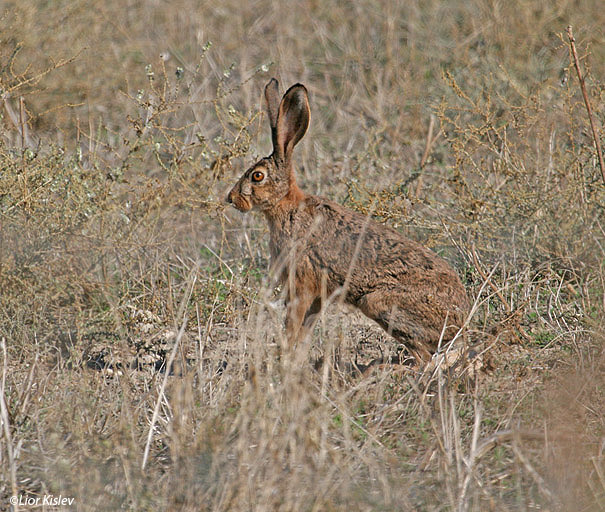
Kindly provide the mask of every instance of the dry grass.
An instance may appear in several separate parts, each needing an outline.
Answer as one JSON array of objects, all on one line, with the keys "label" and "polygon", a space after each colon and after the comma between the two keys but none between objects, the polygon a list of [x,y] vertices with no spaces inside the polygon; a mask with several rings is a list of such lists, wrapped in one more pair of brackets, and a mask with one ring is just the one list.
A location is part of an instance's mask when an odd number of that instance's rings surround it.
[{"label": "dry grass", "polygon": [[[0,510],[8,510],[10,495],[74,497],[74,510],[495,510],[605,510],[605,325],[605,194],[588,118],[563,31],[571,23],[600,139],[605,117],[605,14],[597,0],[539,5],[534,2],[310,2],[278,5],[262,0],[244,6],[232,1],[202,5],[184,0],[176,2],[13,2],[0,20],[0,85],[3,96],[0,149]],[[285,86],[299,80],[310,88],[313,119],[310,132],[297,151],[301,186],[369,213],[433,247],[457,267],[477,305],[466,337],[480,357],[461,366],[453,377],[437,371],[420,376],[407,366],[375,365],[363,374],[354,370],[373,359],[398,355],[401,348],[359,313],[332,308],[326,311],[310,343],[295,354],[283,353],[283,312],[267,282],[267,237],[262,218],[225,209],[221,199],[240,172],[271,145],[261,100],[262,86],[275,74]]]}]

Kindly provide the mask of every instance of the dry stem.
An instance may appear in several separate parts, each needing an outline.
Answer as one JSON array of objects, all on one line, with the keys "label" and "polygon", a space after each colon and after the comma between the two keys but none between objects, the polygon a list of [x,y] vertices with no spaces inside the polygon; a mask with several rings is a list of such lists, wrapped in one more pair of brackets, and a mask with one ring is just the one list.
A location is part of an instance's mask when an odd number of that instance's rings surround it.
[{"label": "dry stem", "polygon": [[579,65],[579,61],[575,46],[575,39],[572,32],[572,26],[567,26],[567,33],[570,43],[571,52],[573,57],[575,67],[578,77],[586,108],[592,132],[594,142],[598,157],[600,170],[604,184],[605,184],[605,167],[599,139],[596,129],[591,107],[586,89],[584,77],[583,76]]},{"label": "dry stem", "polygon": [[[0,418],[2,422],[6,442],[10,471],[12,495],[17,497],[18,486],[17,488],[16,466],[10,429],[8,409],[4,398],[5,390],[5,385],[7,370],[7,354],[5,338],[3,337],[0,343],[3,354],[3,370],[0,391]],[[14,505],[14,510],[18,511],[18,505]]]}]

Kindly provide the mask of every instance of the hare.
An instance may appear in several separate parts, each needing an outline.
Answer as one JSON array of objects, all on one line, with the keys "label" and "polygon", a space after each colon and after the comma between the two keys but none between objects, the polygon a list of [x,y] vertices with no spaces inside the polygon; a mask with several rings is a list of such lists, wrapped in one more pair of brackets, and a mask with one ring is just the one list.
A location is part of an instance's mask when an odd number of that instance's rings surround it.
[{"label": "hare", "polygon": [[286,292],[286,335],[290,344],[296,344],[308,334],[326,298],[340,294],[342,300],[356,307],[377,323],[411,352],[419,362],[426,362],[437,349],[440,340],[444,342],[451,340],[463,324],[470,305],[465,290],[455,271],[435,253],[391,228],[327,199],[306,194],[297,186],[293,162],[293,149],[304,135],[310,123],[310,110],[307,91],[303,84],[294,84],[279,100],[278,81],[274,78],[264,87],[273,145],[272,154],[256,163],[244,173],[228,194],[227,201],[240,211],[261,210],[269,224],[272,266]]}]

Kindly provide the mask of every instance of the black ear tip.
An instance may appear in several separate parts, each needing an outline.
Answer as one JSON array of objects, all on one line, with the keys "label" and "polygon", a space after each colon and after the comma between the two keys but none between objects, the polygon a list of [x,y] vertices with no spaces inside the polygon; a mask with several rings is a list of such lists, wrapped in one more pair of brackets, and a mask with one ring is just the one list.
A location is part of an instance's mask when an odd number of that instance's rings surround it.
[{"label": "black ear tip", "polygon": [[303,92],[306,94],[308,94],[307,88],[302,84],[301,83],[297,83],[290,87],[286,93],[287,94],[291,92]]},{"label": "black ear tip", "polygon": [[297,83],[289,88],[284,95],[284,100],[290,101],[302,106],[305,105],[308,110],[308,93],[307,89],[303,84]]},{"label": "black ear tip", "polygon": [[278,80],[274,77],[270,79],[270,80],[265,87],[265,89],[268,89],[273,88],[277,90],[279,86]]}]

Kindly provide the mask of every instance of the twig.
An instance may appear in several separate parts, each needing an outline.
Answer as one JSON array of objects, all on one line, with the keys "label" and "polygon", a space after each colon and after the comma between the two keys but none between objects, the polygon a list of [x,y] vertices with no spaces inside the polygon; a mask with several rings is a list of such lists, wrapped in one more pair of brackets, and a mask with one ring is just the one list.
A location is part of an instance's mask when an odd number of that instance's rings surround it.
[{"label": "twig", "polygon": [[481,421],[482,417],[481,410],[476,397],[474,406],[475,410],[475,419],[473,427],[471,445],[468,458],[464,460],[466,467],[464,480],[459,494],[458,509],[461,512],[468,510],[468,491],[471,480],[473,476],[477,460],[477,445],[480,429],[481,431]]},{"label": "twig", "polygon": [[26,193],[19,201],[15,203],[4,211],[0,213],[5,216],[9,213],[14,209],[18,208],[22,205],[26,203],[36,192],[42,189],[52,182],[55,176],[51,176],[50,178],[40,185],[34,189]]},{"label": "twig", "polygon": [[546,439],[546,435],[540,432],[527,430],[520,430],[509,429],[498,431],[482,441],[478,446],[475,453],[475,458],[480,459],[490,451],[497,446],[513,440],[516,438],[532,441],[543,441]]},{"label": "twig", "polygon": [[[6,440],[7,451],[9,462],[12,492],[12,496],[17,496],[18,492],[16,470],[16,465],[13,450],[12,439],[10,429],[9,416],[8,411],[4,397],[5,393],[5,386],[7,371],[7,354],[5,338],[3,337],[0,343],[3,354],[3,368],[2,379],[0,389],[0,416],[3,426],[4,433]],[[18,504],[15,504],[13,510],[18,511]]]},{"label": "twig", "polygon": [[432,146],[439,136],[441,132],[439,131],[435,137],[433,137],[433,133],[435,122],[435,115],[431,114],[429,124],[425,145],[425,149],[420,162],[420,167],[423,168],[427,162]]},{"label": "twig", "polygon": [[19,116],[14,110],[9,100],[11,96],[7,93],[3,93],[0,97],[4,105],[8,118],[19,133],[22,151],[24,151],[26,147],[31,148],[35,148],[35,143],[30,137],[25,118],[24,107],[24,101],[21,96],[19,100]]},{"label": "twig", "polygon": [[518,445],[517,440],[517,436],[513,437],[512,447],[513,451],[516,456],[537,485],[539,491],[548,499],[556,503],[557,501],[556,497],[548,487],[542,476],[536,471]]},{"label": "twig", "polygon": [[[473,261],[475,268],[481,277],[492,289],[496,295],[502,303],[505,309],[508,316],[505,320],[516,317],[517,312],[512,310],[508,303],[502,294],[500,290],[491,280],[487,278],[485,272],[483,271],[478,259],[477,254],[473,246],[472,255]],[[521,336],[526,340],[531,339],[529,335],[524,330],[521,325],[516,325],[518,331]]]},{"label": "twig", "polygon": [[9,94],[18,89],[30,84],[35,85],[39,83],[45,76],[55,70],[70,64],[75,61],[86,48],[82,48],[68,59],[61,59],[57,62],[53,62],[52,66],[50,66],[37,74],[26,79],[24,79],[5,89],[4,94]]},{"label": "twig", "polygon": [[187,315],[185,311],[185,306],[189,301],[191,297],[197,277],[194,272],[197,272],[197,264],[192,274],[190,286],[186,296],[183,297],[183,322],[174,342],[173,346],[165,367],[163,379],[154,409],[145,447],[141,469],[144,472],[149,454],[151,442],[153,437],[153,433],[159,414],[159,410],[164,397],[164,394],[170,372],[182,337],[183,337],[187,323]]},{"label": "twig", "polygon": [[23,154],[25,150],[26,130],[26,126],[25,111],[24,100],[21,95],[19,98],[19,124],[20,128],[21,148]]},{"label": "twig", "polygon": [[585,81],[581,71],[575,45],[575,39],[572,32],[572,28],[571,25],[567,27],[567,34],[569,39],[572,56],[573,56],[574,64],[578,77],[586,108],[591,128],[595,146],[598,157],[601,174],[604,183],[605,185],[605,167],[599,139],[594,122],[592,111],[585,85]]},{"label": "twig", "polygon": [[22,185],[23,189],[22,194],[24,197],[27,193],[28,185],[28,181],[25,166],[26,157],[25,156],[26,126],[27,127],[25,116],[24,98],[21,95],[19,98],[19,118],[21,149],[21,169],[22,173],[20,177],[23,181]]},{"label": "twig", "polygon": [[433,145],[441,135],[441,131],[440,129],[434,137],[433,134],[435,123],[435,116],[431,113],[429,124],[429,126],[425,143],[425,149],[420,161],[419,166],[418,173],[419,175],[416,187],[415,194],[416,199],[419,197],[423,182],[421,173],[425,166],[427,162],[431,150]]}]

